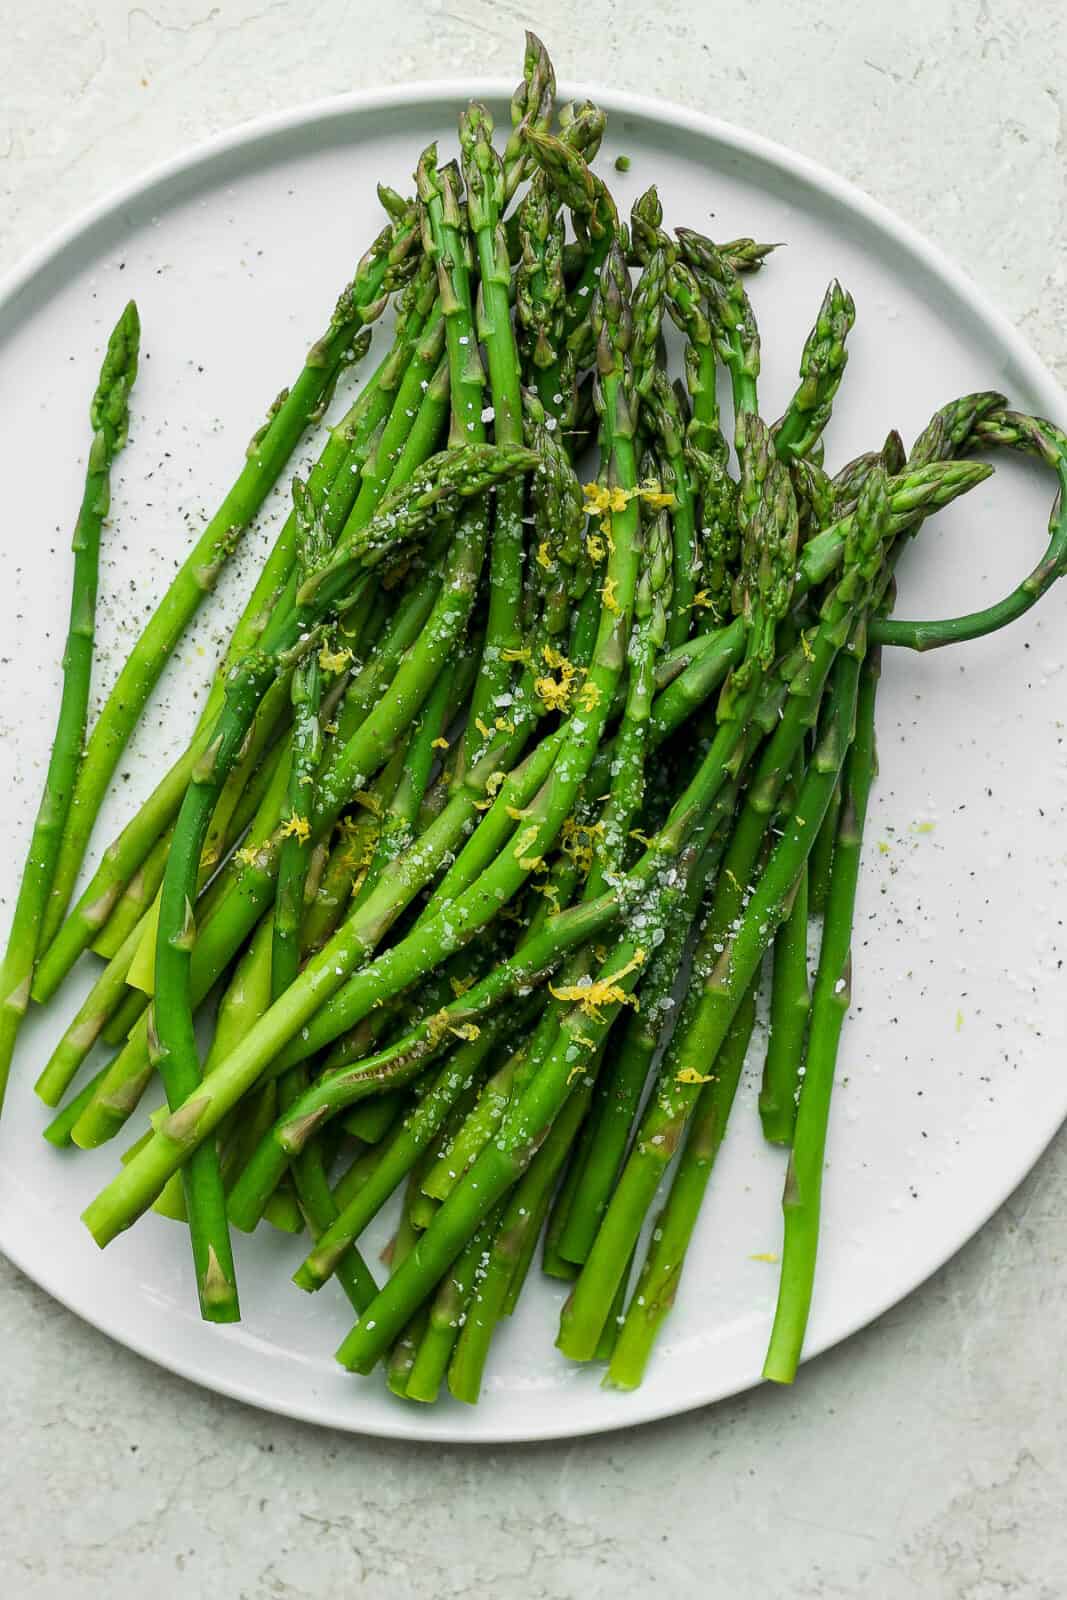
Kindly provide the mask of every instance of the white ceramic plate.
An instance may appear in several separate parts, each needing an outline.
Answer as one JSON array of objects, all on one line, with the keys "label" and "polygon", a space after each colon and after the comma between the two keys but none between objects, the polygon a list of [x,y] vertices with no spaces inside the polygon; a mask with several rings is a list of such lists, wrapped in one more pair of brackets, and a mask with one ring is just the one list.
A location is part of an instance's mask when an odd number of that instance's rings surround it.
[{"label": "white ceramic plate", "polygon": [[[10,906],[52,730],[68,584],[67,544],[87,440],[86,405],[104,337],[126,296],[136,294],[146,332],[129,448],[121,459],[104,565],[99,689],[107,687],[128,642],[227,484],[268,399],[298,368],[350,266],[379,225],[372,183],[381,176],[404,190],[418,152],[434,136],[450,146],[458,104],[472,92],[504,111],[506,85],[431,85],[333,100],[239,130],[155,172],[96,209],[30,259],[0,296],[0,452],[5,490],[0,625],[0,791],[4,829],[0,890]],[[874,798],[858,914],[856,1004],[845,1033],[830,1143],[823,1242],[808,1354],[839,1341],[905,1295],[971,1236],[1028,1170],[1067,1113],[1063,987],[1067,682],[1063,675],[1065,594],[1056,591],[1023,624],[959,652],[887,658],[880,707],[881,775]],[[355,1431],[426,1439],[496,1441],[565,1436],[621,1427],[709,1402],[757,1383],[775,1294],[776,1269],[757,1257],[778,1250],[782,1158],[760,1141],[751,1062],[674,1311],[642,1390],[629,1396],[600,1390],[599,1371],[568,1366],[552,1347],[561,1291],[533,1275],[520,1313],[498,1338],[482,1403],[420,1409],[392,1399],[380,1381],[345,1376],[331,1356],[350,1320],[331,1290],[309,1298],[288,1284],[300,1247],[264,1229],[238,1246],[244,1324],[222,1331],[199,1322],[184,1234],[152,1215],[100,1255],[77,1216],[114,1167],[118,1149],[60,1155],[38,1137],[45,1118],[29,1087],[93,965],[85,961],[67,992],[25,1028],[0,1136],[0,1248],[53,1295],[114,1338],[198,1383],[269,1409]],[[633,167],[612,181],[622,208],[655,179],[670,222],[789,242],[752,287],[764,341],[763,411],[776,416],[792,387],[799,350],[829,276],[840,275],[859,305],[848,374],[827,444],[837,465],[898,426],[909,440],[942,401],[973,388],[1000,387],[1019,405],[1063,418],[1062,396],[1020,338],[936,252],[854,189],[768,142],[683,110],[603,92],[611,119],[601,169],[625,152]],[[963,612],[1012,587],[1042,545],[1051,487],[1038,473],[1005,461],[993,486],[929,527],[905,560],[898,614]],[[107,839],[190,731],[190,684],[206,682],[224,627],[285,501],[280,491],[155,697],[94,843]]]}]

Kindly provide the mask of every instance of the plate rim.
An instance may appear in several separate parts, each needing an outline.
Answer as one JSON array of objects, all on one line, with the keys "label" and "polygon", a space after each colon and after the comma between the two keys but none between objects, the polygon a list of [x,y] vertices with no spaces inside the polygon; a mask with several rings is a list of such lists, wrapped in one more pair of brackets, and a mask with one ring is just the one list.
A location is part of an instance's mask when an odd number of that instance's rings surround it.
[{"label": "plate rim", "polygon": [[[616,118],[633,116],[666,128],[678,128],[746,158],[755,158],[834,200],[892,242],[944,285],[1010,353],[1022,379],[1038,393],[1049,414],[1067,416],[1067,396],[1057,380],[1015,325],[950,255],[883,203],[821,163],[759,133],[676,102],[584,81],[561,79],[558,85],[560,98],[591,98]],[[462,76],[359,89],[300,103],[240,123],[179,150],[109,189],[38,243],[0,277],[0,317],[9,312],[23,291],[84,237],[128,207],[178,178],[206,173],[215,162],[297,130],[378,111],[456,106],[468,99],[509,100],[514,88],[510,78]],[[567,1424],[565,1416],[541,1426],[465,1428],[444,1413],[371,1418],[327,1414],[325,1399],[302,1402],[275,1398],[224,1376],[207,1375],[179,1354],[159,1354],[135,1331],[116,1329],[104,1310],[87,1311],[39,1275],[26,1253],[9,1240],[0,1215],[0,1253],[67,1310],[140,1357],[202,1388],[276,1415],[348,1433],[423,1443],[498,1445],[580,1438],[627,1429],[693,1411],[762,1386],[762,1380],[720,1388],[695,1384],[688,1396],[641,1401],[640,1389],[625,1399],[632,1412],[621,1410]],[[805,1364],[844,1342],[910,1296],[975,1237],[1039,1161],[1064,1123],[1057,1122],[1031,1141],[984,1198],[971,1224],[946,1255],[908,1275],[907,1283],[846,1321],[834,1336],[814,1345],[805,1355]]]}]

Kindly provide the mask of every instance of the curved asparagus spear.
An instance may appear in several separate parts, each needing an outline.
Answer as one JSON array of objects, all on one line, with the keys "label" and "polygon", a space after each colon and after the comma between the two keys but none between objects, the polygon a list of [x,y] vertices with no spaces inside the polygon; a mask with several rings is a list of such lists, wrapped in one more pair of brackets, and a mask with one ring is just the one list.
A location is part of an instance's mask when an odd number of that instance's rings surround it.
[{"label": "curved asparagus spear", "polygon": [[989,412],[974,428],[973,441],[975,445],[1004,446],[1037,456],[1056,474],[1059,487],[1050,518],[1048,546],[1036,567],[1008,596],[986,609],[960,617],[937,621],[911,621],[893,617],[877,618],[872,626],[872,641],[879,644],[901,646],[923,651],[972,640],[998,630],[1026,613],[1067,570],[1067,436],[1053,424],[1043,419],[1001,409]]},{"label": "curved asparagus spear", "polygon": [[61,702],[43,795],[34,825],[0,976],[0,1102],[2,1106],[17,1033],[28,1005],[35,958],[44,938],[47,906],[60,868],[61,841],[76,791],[86,725],[94,642],[101,529],[109,507],[111,465],[128,436],[129,396],[137,371],[140,329],[136,307],[131,300],[111,333],[89,414],[93,433],[83,495],[72,541],[74,557],[70,617],[64,658]]}]

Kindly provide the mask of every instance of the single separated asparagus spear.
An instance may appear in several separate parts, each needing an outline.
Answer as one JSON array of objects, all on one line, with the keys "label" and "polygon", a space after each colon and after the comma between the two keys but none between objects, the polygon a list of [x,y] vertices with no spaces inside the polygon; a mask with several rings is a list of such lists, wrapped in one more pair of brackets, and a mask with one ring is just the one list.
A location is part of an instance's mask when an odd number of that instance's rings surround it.
[{"label": "single separated asparagus spear", "polygon": [[121,755],[149,697],[187,623],[217,581],[218,575],[278,478],[304,430],[327,399],[358,333],[383,312],[391,286],[409,269],[418,236],[413,216],[385,229],[361,261],[351,284],[342,292],[325,334],[312,346],[293,388],[280,396],[263,430],[255,436],[240,475],[178,572],[132,650],[93,729],[78,778],[51,891],[42,942],[49,943],[62,922],[99,808]]},{"label": "single separated asparagus spear", "polygon": [[110,336],[89,415],[93,433],[81,506],[72,541],[74,559],[70,616],[63,669],[61,702],[43,795],[36,817],[0,977],[0,1103],[2,1107],[16,1037],[29,1002],[30,986],[48,904],[57,872],[62,837],[69,813],[83,751],[93,655],[101,530],[110,504],[110,466],[127,439],[129,396],[137,371],[140,329],[136,306],[129,302]]}]

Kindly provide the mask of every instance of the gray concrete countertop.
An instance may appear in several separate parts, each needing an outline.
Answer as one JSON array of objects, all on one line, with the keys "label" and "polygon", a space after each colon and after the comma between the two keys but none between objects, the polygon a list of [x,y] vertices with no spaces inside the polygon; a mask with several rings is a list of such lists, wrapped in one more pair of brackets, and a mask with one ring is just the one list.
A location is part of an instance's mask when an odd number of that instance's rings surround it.
[{"label": "gray concrete countertop", "polygon": [[[757,1600],[874,1596],[881,1600],[1062,1600],[1067,1588],[1062,1489],[1067,1463],[1062,1350],[1067,1298],[1062,1228],[1067,1210],[1067,1142],[1062,1137],[995,1220],[935,1278],[873,1327],[806,1369],[793,1392],[763,1390],[668,1423],[569,1444],[490,1450],[415,1447],[320,1432],[202,1393],[106,1341],[0,1261],[3,1450],[0,1454],[0,1592],[14,1600],[128,1600],[141,1595],[257,1600],[360,1596],[360,1600],[443,1600],[472,1593],[515,1600],[702,1595]],[[1061,0],[747,0],[541,2],[536,11],[508,0],[407,0],[381,8],[337,0],[77,0],[0,6],[0,185],[4,214],[0,270],[112,185],[208,134],[257,114],[356,86],[481,72],[513,75],[524,23],[538,26],[563,75],[617,84],[715,112],[792,146],[850,178],[936,240],[992,295],[1062,380],[1066,377],[1067,34]]]}]

